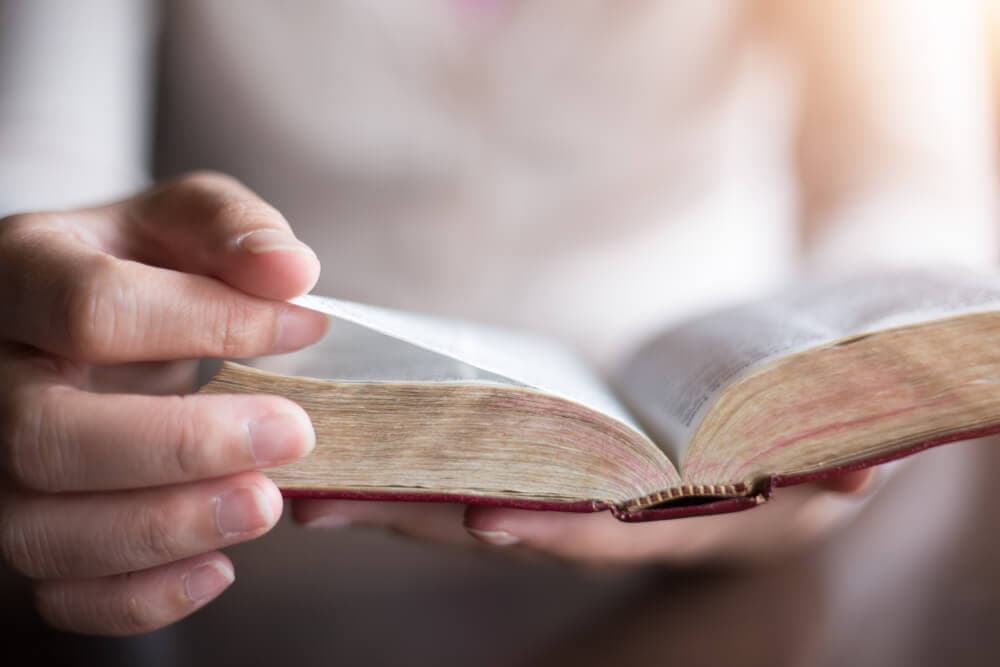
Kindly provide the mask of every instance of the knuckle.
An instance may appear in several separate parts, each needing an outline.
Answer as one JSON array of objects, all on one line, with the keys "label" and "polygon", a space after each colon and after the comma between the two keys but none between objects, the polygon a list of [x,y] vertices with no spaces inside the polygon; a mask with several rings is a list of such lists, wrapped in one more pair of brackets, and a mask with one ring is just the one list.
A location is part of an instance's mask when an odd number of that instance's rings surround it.
[{"label": "knuckle", "polygon": [[11,481],[25,488],[48,492],[63,491],[67,480],[66,471],[70,468],[69,451],[56,411],[49,407],[60,401],[68,387],[52,385],[38,390],[22,389],[13,393],[0,412],[0,454],[4,471]]},{"label": "knuckle", "polygon": [[147,600],[135,595],[130,584],[131,575],[123,575],[112,583],[118,590],[101,593],[84,594],[72,584],[56,581],[37,582],[34,588],[34,603],[39,615],[51,625],[66,630],[122,636],[148,632],[162,627],[161,613]]},{"label": "knuckle", "polygon": [[36,567],[36,560],[25,531],[16,518],[16,511],[9,507],[4,510],[2,519],[0,519],[0,556],[10,567],[23,576],[32,576]]},{"label": "knuckle", "polygon": [[164,412],[168,417],[165,427],[174,431],[173,446],[166,451],[168,460],[163,462],[164,468],[174,468],[182,479],[196,479],[202,474],[203,450],[199,436],[200,429],[196,414],[190,409],[193,404],[188,396],[177,396],[169,398],[173,406]]},{"label": "knuckle", "polygon": [[66,587],[61,582],[49,581],[35,582],[33,589],[34,599],[34,607],[42,618],[51,625],[60,629],[71,630],[79,624],[78,616],[83,615],[72,603]]},{"label": "knuckle", "polygon": [[165,505],[149,505],[136,513],[134,528],[135,534],[122,542],[127,545],[134,551],[127,557],[128,561],[137,561],[146,567],[171,562],[178,557],[178,541],[173,528],[180,524],[175,518],[180,514],[173,511],[169,503]]},{"label": "knuckle", "polygon": [[16,479],[20,475],[21,459],[23,455],[20,451],[26,425],[31,421],[25,418],[31,408],[30,403],[24,399],[24,390],[16,387],[6,392],[0,398],[0,468],[7,477]]},{"label": "knuckle", "polygon": [[207,171],[200,171],[181,177],[171,189],[171,193],[182,201],[190,214],[210,226],[237,227],[255,225],[272,225],[283,220],[277,210],[263,200],[256,196],[244,185],[234,178],[222,173]]},{"label": "knuckle", "polygon": [[[126,585],[125,590],[114,596],[113,601],[107,613],[107,624],[113,633],[126,635],[144,633],[157,629],[163,625],[160,612],[146,600],[134,594]],[[122,575],[123,579],[127,582],[131,575]]]},{"label": "knuckle", "polygon": [[36,213],[19,213],[0,218],[0,247],[16,245],[36,230],[42,227],[47,219],[44,214]]},{"label": "knuckle", "polygon": [[230,198],[233,192],[243,191],[243,186],[235,179],[225,174],[211,171],[199,171],[182,176],[167,189],[171,196],[175,197],[194,213],[204,216],[218,207],[220,203]]},{"label": "knuckle", "polygon": [[83,280],[76,279],[68,282],[63,289],[63,305],[66,353],[73,359],[101,360],[111,354],[115,347],[115,343],[124,324],[122,316],[130,306],[128,302],[119,259],[106,255],[95,255],[87,260],[83,270]]},{"label": "knuckle", "polygon": [[237,179],[223,172],[209,169],[193,170],[179,177],[171,184],[170,189],[181,194],[196,197],[216,197],[219,191],[226,191],[242,185]]},{"label": "knuckle", "polygon": [[281,217],[274,208],[262,200],[250,197],[237,197],[233,198],[226,198],[217,202],[209,212],[208,217],[209,224],[225,227],[237,227],[243,229],[251,229],[263,226],[273,226],[276,221],[280,221]]},{"label": "knuckle", "polygon": [[273,317],[269,319],[257,308],[250,304],[234,303],[227,306],[219,319],[220,327],[217,336],[223,357],[237,357],[247,354],[251,354],[272,343],[277,337],[277,320]]},{"label": "knuckle", "polygon": [[69,574],[65,566],[68,562],[41,522],[36,521],[22,508],[12,507],[5,511],[3,519],[0,523],[0,552],[4,561],[16,572],[25,577],[36,578],[51,576],[64,576]]},{"label": "knuckle", "polygon": [[36,581],[33,588],[35,608],[40,616],[50,625],[66,630],[72,628],[74,624],[74,614],[70,609],[69,600],[67,599],[65,587],[54,581]]}]

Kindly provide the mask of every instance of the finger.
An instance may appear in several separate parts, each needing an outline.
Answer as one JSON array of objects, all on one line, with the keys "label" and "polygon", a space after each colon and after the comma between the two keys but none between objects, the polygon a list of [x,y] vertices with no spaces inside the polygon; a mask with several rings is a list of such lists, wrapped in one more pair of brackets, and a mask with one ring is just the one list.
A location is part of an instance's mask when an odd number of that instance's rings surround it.
[{"label": "finger", "polygon": [[874,484],[877,473],[874,467],[848,472],[815,482],[817,486],[826,490],[847,495],[862,495],[869,492]]},{"label": "finger", "polygon": [[219,395],[155,396],[94,394],[63,385],[42,383],[22,384],[0,401],[0,423],[8,435],[0,435],[0,472],[24,488],[52,492],[130,489],[200,480],[287,463],[309,454],[316,444],[310,418],[300,406],[282,397],[259,395]]},{"label": "finger", "polygon": [[325,315],[285,303],[248,296],[212,278],[157,268],[102,253],[59,231],[40,232],[34,229],[19,235],[8,233],[0,246],[0,303],[7,304],[9,316],[0,318],[0,337],[67,358],[101,364],[206,357],[248,357],[296,349],[321,338],[329,320]]},{"label": "finger", "polygon": [[150,632],[180,620],[217,597],[235,580],[232,562],[221,553],[212,553],[144,571],[98,579],[38,582],[35,588],[36,606],[41,616],[50,624],[60,629],[80,633],[122,636]]},{"label": "finger", "polygon": [[25,576],[42,579],[78,579],[100,577],[154,567],[258,537],[272,528],[280,516],[282,504],[280,493],[271,481],[259,473],[245,473],[229,478],[156,489],[100,494],[19,495],[4,500],[9,510],[0,529],[0,548],[8,563]]},{"label": "finger", "polygon": [[641,523],[622,523],[606,512],[583,514],[544,512],[488,507],[469,507],[464,523],[472,535],[482,542],[496,547],[530,549],[568,560],[591,562],[634,562],[655,561],[677,563],[743,563],[769,559],[804,546],[830,531],[832,527],[855,513],[859,501],[855,498],[821,491],[809,485],[781,490],[769,503],[745,512]]},{"label": "finger", "polygon": [[409,537],[448,544],[476,544],[463,525],[465,505],[449,503],[426,503],[338,500],[298,499],[292,505],[294,519],[309,528],[322,529],[340,528],[353,525],[383,528]]},{"label": "finger", "polygon": [[195,359],[164,362],[140,362],[90,368],[85,386],[88,390],[100,393],[137,393],[150,395],[188,394],[197,391],[199,384],[200,361]]},{"label": "finger", "polygon": [[469,534],[482,543],[506,549],[528,549],[569,560],[593,562],[643,560],[665,551],[664,546],[675,541],[670,535],[683,531],[680,526],[665,524],[657,527],[655,537],[647,525],[625,525],[606,512],[583,514],[482,507],[469,507],[464,522]]},{"label": "finger", "polygon": [[309,291],[319,278],[320,264],[314,252],[295,237],[289,224],[279,212],[237,180],[219,173],[199,172],[166,183],[131,200],[118,209],[123,217],[123,234],[132,241],[131,255],[137,259],[185,272],[213,276],[249,294],[270,299],[286,300]]}]

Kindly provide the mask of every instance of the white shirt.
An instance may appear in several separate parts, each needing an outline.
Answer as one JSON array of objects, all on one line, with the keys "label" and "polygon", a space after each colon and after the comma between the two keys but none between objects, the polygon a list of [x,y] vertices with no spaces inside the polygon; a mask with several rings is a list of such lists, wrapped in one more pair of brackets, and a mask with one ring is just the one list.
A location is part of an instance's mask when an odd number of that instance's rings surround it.
[{"label": "white shirt", "polygon": [[[756,295],[789,279],[797,269],[802,205],[796,141],[808,116],[801,67],[762,34],[753,2],[659,2],[624,9],[615,2],[369,2],[176,0],[156,11],[155,3],[118,0],[84,3],[5,0],[0,13],[0,211],[83,205],[126,194],[155,177],[211,167],[236,175],[279,208],[324,262],[318,292],[379,304],[522,326],[556,335],[602,366],[614,365],[638,340],[669,322],[715,305]],[[913,184],[886,167],[878,196],[842,197],[819,217],[850,219],[822,245],[834,265],[863,255],[989,263],[994,250],[988,193],[992,163],[977,146],[988,135],[985,96],[973,97],[985,107],[954,123],[954,154],[941,157],[948,169],[965,168],[964,191],[912,204]],[[894,127],[872,129],[862,103],[872,86],[842,95],[858,107],[836,119],[828,134],[844,133],[843,145],[900,132]],[[830,181],[864,192],[873,182],[862,167],[883,164],[875,153],[855,161],[828,159]],[[908,147],[935,117],[929,112],[884,145]],[[950,83],[969,99],[967,80]],[[823,157],[838,155],[819,140]],[[846,104],[831,94],[826,107]],[[953,216],[943,228],[941,210]]]}]

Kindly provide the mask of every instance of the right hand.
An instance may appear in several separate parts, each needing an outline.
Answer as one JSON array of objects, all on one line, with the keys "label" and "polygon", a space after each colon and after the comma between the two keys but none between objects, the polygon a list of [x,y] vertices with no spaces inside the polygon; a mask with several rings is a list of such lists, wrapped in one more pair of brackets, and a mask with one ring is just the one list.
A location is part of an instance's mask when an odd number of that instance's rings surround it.
[{"label": "right hand", "polygon": [[170,361],[208,357],[249,357],[299,348],[320,338],[326,326],[326,316],[283,302],[309,290],[318,278],[320,263],[277,212],[236,181],[218,174],[199,173],[171,182],[126,201],[87,210],[21,214],[0,221],[0,554],[14,569],[35,580],[37,605],[44,618],[57,627],[85,633],[128,634],[149,631],[179,620],[221,593],[233,580],[232,563],[216,549],[263,535],[277,522],[283,503],[277,487],[256,469],[289,462],[310,452],[315,438],[308,416],[292,401],[265,395],[153,395]]}]

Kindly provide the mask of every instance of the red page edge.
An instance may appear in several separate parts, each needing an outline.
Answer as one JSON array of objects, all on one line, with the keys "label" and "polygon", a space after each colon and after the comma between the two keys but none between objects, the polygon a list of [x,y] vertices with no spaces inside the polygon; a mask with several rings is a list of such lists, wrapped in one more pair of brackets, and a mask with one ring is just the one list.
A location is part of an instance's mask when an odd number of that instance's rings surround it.
[{"label": "red page edge", "polygon": [[469,494],[425,493],[410,490],[388,491],[282,489],[282,496],[291,499],[301,498],[380,501],[448,503],[500,507],[538,511],[552,511],[585,513],[609,510],[617,519],[627,522],[640,522],[676,519],[741,511],[755,507],[769,500],[778,488],[813,482],[848,472],[864,469],[909,456],[921,451],[945,444],[974,439],[1000,433],[1000,422],[990,426],[942,435],[913,445],[835,467],[812,472],[792,475],[774,475],[763,482],[749,495],[709,501],[703,503],[624,511],[610,502],[595,500],[564,502],[484,496]]}]

